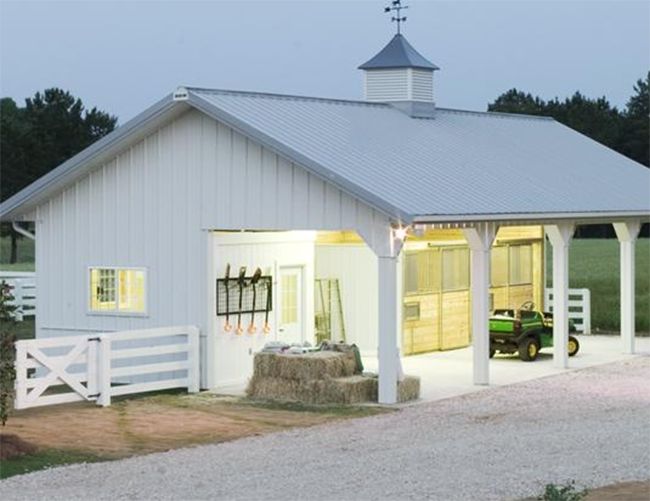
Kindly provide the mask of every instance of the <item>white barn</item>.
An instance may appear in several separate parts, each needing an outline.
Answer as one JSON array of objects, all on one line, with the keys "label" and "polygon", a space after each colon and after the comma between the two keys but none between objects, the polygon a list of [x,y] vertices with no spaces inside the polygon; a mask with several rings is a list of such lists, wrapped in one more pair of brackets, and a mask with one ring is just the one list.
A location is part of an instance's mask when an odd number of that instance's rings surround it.
[{"label": "white barn", "polygon": [[[397,359],[402,340],[403,264],[400,257],[403,246],[424,233],[459,228],[469,245],[471,280],[468,319],[474,351],[474,383],[488,384],[490,252],[499,228],[542,226],[553,245],[556,364],[566,368],[568,246],[576,224],[613,223],[622,245],[622,333],[625,351],[634,351],[634,242],[641,224],[650,218],[650,170],[548,118],[443,109],[433,103],[433,73],[438,68],[415,51],[399,34],[376,56],[361,67],[365,76],[365,99],[356,101],[182,87],[0,205],[2,221],[35,223],[38,294],[37,337],[47,337],[188,324],[201,328],[201,387],[212,388],[244,382],[250,374],[253,354],[269,340],[315,341],[315,278],[336,276],[341,282],[347,340],[358,344],[364,353],[379,353],[380,402],[396,402]],[[216,283],[230,264],[232,277],[245,265],[249,277],[258,266],[273,284],[268,333],[263,328],[265,312],[258,311],[256,332],[225,330],[223,310],[217,315]],[[349,234],[362,237],[342,245]]]}]

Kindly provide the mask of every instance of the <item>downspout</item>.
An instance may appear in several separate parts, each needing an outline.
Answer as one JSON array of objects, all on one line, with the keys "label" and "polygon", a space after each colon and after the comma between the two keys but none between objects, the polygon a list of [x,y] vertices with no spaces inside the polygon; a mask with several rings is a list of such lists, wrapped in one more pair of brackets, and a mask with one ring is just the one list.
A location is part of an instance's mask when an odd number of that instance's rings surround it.
[{"label": "downspout", "polygon": [[32,233],[22,227],[18,224],[19,223],[14,221],[13,220],[12,225],[13,230],[22,235],[33,240],[35,240],[35,234]]}]

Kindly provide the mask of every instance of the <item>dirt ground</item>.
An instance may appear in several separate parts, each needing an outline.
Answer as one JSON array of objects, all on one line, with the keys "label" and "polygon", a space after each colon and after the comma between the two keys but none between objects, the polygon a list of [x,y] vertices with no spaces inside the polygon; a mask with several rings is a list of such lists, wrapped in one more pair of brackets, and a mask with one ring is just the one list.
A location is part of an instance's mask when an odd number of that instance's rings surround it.
[{"label": "dirt ground", "polygon": [[648,501],[650,498],[650,481],[642,482],[629,482],[619,483],[595,489],[590,490],[584,501]]},{"label": "dirt ground", "polygon": [[195,395],[166,394],[116,401],[109,407],[103,408],[83,403],[36,408],[14,412],[1,432],[16,435],[42,449],[66,450],[87,453],[110,459],[161,451],[204,443],[213,443],[295,427],[306,427],[348,417],[356,417],[382,411],[376,408],[341,409],[337,408],[294,408],[287,406],[268,406],[253,404],[235,399],[220,397],[208,393]]}]

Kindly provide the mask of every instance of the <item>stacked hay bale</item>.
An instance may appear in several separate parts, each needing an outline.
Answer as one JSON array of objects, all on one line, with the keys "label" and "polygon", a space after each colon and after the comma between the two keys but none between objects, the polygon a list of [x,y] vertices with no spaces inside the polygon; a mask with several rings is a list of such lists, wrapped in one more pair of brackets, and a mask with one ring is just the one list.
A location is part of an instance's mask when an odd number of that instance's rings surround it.
[{"label": "stacked hay bale", "polygon": [[[247,389],[247,394],[250,398],[283,401],[294,401],[310,404],[351,404],[377,401],[378,378],[355,374],[357,365],[354,352],[319,351],[305,354],[258,353],[254,357],[254,372]],[[399,384],[399,400],[403,401],[419,397],[419,378],[407,378]]]}]

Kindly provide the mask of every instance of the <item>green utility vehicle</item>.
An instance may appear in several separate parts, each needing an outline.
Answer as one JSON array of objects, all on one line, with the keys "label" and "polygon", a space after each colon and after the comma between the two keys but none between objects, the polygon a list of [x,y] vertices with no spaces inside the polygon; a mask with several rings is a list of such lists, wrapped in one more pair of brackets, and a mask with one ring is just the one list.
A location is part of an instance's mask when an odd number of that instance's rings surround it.
[{"label": "green utility vehicle", "polygon": [[[509,309],[496,309],[489,322],[490,336],[490,359],[497,352],[507,354],[512,354],[518,352],[520,359],[524,361],[533,361],[537,359],[540,348],[553,347],[553,317],[552,313],[536,311],[534,303],[527,301],[517,310]],[[579,341],[573,336],[569,334],[568,347],[568,356],[574,356],[579,350]],[[569,319],[569,333],[577,332],[573,322]]]}]

